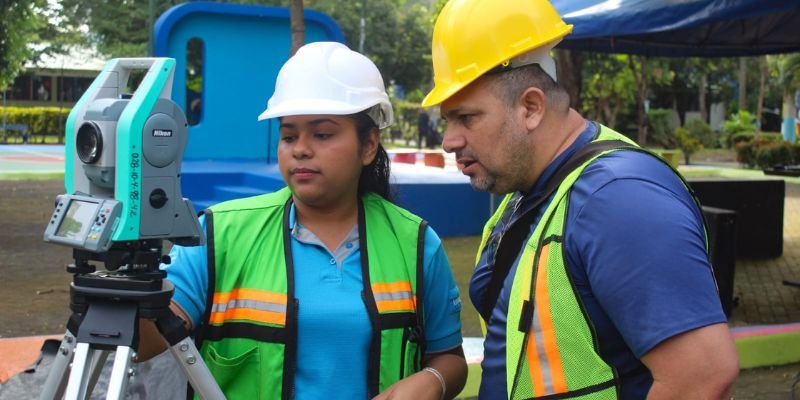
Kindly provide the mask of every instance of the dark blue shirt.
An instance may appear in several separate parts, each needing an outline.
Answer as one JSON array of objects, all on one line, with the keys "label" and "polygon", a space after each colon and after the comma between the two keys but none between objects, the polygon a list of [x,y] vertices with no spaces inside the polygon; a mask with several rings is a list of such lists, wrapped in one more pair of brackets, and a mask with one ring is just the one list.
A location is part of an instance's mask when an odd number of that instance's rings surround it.
[{"label": "dark blue shirt", "polygon": [[[638,359],[664,340],[681,333],[705,326],[726,321],[719,299],[705,248],[702,214],[681,180],[662,162],[650,155],[635,151],[618,151],[598,158],[586,168],[571,190],[565,225],[564,242],[567,267],[598,337],[600,355],[617,370],[622,379],[620,394],[622,399],[644,399],[652,383],[652,377]],[[483,251],[472,278],[469,291],[472,302],[482,315],[491,315],[485,340],[480,399],[507,398],[505,357],[506,321],[510,289],[518,257],[505,280],[498,301],[492,310],[483,310],[483,297],[491,277],[494,246],[488,246]],[[511,214],[497,225],[492,235],[500,235],[520,216],[530,209],[543,194],[545,183],[569,157],[597,136],[597,127],[587,122],[587,128],[569,148],[552,162],[527,194],[514,194],[520,199],[517,207],[509,207]],[[539,206],[528,236],[532,233],[549,201]]]}]

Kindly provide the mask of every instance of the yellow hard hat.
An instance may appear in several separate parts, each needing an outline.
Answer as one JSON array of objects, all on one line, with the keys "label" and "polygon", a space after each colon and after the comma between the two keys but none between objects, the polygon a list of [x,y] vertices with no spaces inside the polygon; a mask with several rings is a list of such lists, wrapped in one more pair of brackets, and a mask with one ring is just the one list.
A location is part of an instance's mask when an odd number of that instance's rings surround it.
[{"label": "yellow hard hat", "polygon": [[423,101],[422,106],[429,107],[442,102],[494,67],[509,62],[512,58],[539,48],[551,48],[572,31],[572,25],[567,25],[547,0],[450,0],[444,7],[436,21],[432,39],[432,56],[435,86]]}]

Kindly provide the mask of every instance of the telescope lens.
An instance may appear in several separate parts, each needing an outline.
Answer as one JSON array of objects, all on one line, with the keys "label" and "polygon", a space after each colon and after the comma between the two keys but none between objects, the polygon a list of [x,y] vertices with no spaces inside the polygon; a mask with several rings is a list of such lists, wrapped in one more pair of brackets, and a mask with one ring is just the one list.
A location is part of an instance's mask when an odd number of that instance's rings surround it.
[{"label": "telescope lens", "polygon": [[94,122],[85,122],[79,129],[76,138],[76,149],[79,159],[86,164],[93,164],[99,159],[102,152],[103,142],[101,133],[99,128]]}]

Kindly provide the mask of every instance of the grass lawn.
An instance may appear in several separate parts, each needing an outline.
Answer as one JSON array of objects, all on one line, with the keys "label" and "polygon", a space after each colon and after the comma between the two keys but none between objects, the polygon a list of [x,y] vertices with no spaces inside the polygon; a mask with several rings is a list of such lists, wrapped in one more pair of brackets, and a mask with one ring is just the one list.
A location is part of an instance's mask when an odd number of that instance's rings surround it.
[{"label": "grass lawn", "polygon": [[460,292],[462,303],[461,319],[462,323],[462,334],[469,337],[478,336],[482,336],[480,328],[478,315],[469,298],[468,286],[475,263],[474,264],[477,249],[480,243],[480,236],[453,237],[448,237],[442,238],[443,244],[449,258],[454,276]]}]

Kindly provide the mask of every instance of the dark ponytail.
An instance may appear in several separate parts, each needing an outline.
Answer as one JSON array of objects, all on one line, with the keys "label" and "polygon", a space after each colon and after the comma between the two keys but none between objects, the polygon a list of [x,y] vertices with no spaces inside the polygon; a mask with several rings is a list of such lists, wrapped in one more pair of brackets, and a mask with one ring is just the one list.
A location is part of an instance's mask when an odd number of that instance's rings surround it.
[{"label": "dark ponytail", "polygon": [[[372,192],[381,196],[387,200],[392,201],[391,189],[389,181],[390,175],[390,161],[387,153],[379,140],[377,151],[374,160],[369,164],[363,167],[360,175],[358,187],[358,194],[359,198],[367,193]],[[369,138],[373,131],[379,135],[378,127],[372,118],[365,111],[350,116],[354,119],[360,148],[362,148]]]}]

